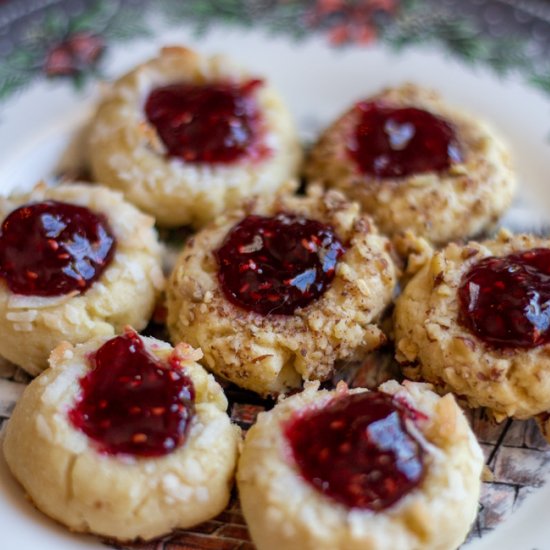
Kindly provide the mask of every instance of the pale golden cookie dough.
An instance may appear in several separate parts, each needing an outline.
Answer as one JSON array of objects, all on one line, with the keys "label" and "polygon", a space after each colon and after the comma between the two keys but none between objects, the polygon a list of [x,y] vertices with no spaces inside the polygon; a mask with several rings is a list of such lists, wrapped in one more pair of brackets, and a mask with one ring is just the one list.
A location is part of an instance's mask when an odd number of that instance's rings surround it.
[{"label": "pale golden cookie dough", "polygon": [[[270,202],[258,200],[249,201],[243,208],[218,219],[187,242],[170,277],[167,289],[168,327],[172,342],[186,341],[204,351],[203,364],[218,375],[262,395],[277,394],[301,386],[302,380],[327,378],[332,374],[336,361],[356,359],[385,342],[385,336],[375,323],[390,302],[396,283],[397,270],[390,255],[391,247],[389,241],[378,233],[370,218],[359,213],[359,206],[346,200],[340,193],[333,191],[323,195],[318,187],[312,187],[306,197],[282,195]],[[218,282],[218,266],[215,254],[230,230],[247,215],[271,216],[280,212],[296,214],[331,225],[337,236],[348,247],[337,266],[335,278],[324,294],[304,308],[297,309],[294,315],[262,315],[239,308],[227,300]]]},{"label": "pale golden cookie dough", "polygon": [[54,200],[86,207],[106,217],[116,239],[116,249],[112,260],[99,279],[82,294],[71,293],[50,297],[16,295],[10,291],[6,283],[0,278],[0,355],[21,367],[32,375],[36,375],[47,367],[47,359],[53,348],[63,341],[68,341],[74,344],[86,341],[95,336],[111,336],[122,331],[125,325],[130,324],[140,331],[148,323],[157,299],[164,285],[164,280],[161,268],[161,249],[153,226],[154,220],[123,200],[122,195],[102,187],[82,184],[68,184],[50,188],[40,184],[29,194],[0,198],[0,220],[4,219],[10,212],[26,203]]},{"label": "pale golden cookie dough", "polygon": [[443,118],[455,126],[458,139],[463,146],[464,162],[452,165],[448,171],[440,173],[432,172],[398,178],[379,178],[361,173],[346,151],[347,136],[354,131],[358,115],[354,106],[332,124],[321,136],[311,152],[305,168],[308,179],[339,189],[352,199],[359,201],[363,209],[373,217],[381,232],[392,235],[400,231],[409,229],[435,243],[445,243],[451,240],[475,235],[494,225],[502,214],[510,205],[516,185],[508,151],[491,129],[479,120],[446,105],[437,93],[411,84],[406,84],[400,87],[386,89],[369,100],[381,100],[391,106],[420,108]]},{"label": "pale golden cookie dough", "polygon": [[[147,458],[101,454],[95,450],[94,442],[70,423],[67,413],[73,406],[80,391],[79,381],[91,368],[86,356],[105,343],[109,338],[100,337],[74,347],[64,342],[51,353],[50,366],[26,388],[8,424],[3,449],[8,466],[39,510],[75,531],[92,533],[119,540],[150,539],[167,533],[176,528],[187,528],[215,516],[225,508],[230,496],[240,439],[240,429],[231,423],[226,413],[227,401],[220,386],[195,362],[202,353],[183,344],[176,349],[186,373],[192,380],[195,390],[195,413],[185,442],[171,453],[160,457]],[[143,337],[147,351],[165,361],[175,351],[167,343]]]},{"label": "pale golden cookie dough", "polygon": [[302,478],[291,456],[283,430],[284,423],[300,411],[320,408],[340,394],[368,391],[364,389],[349,390],[344,386],[332,391],[317,391],[314,384],[308,385],[303,393],[282,400],[272,411],[260,414],[255,425],[247,433],[238,468],[237,479],[242,508],[253,540],[259,550],[453,550],[464,540],[476,515],[480,488],[480,477],[484,462],[482,452],[463,414],[451,394],[441,398],[432,392],[429,385],[406,382],[402,386],[393,380],[380,386],[380,391],[397,396],[428,417],[417,425],[426,454],[426,475],[419,485],[389,508],[377,513],[367,510],[349,508],[321,493]]},{"label": "pale golden cookie dough", "polygon": [[502,230],[495,240],[469,243],[463,246],[452,244],[436,253],[423,269],[412,279],[396,302],[394,323],[397,358],[403,365],[405,374],[414,379],[424,379],[433,383],[443,391],[451,391],[467,400],[471,407],[481,406],[490,408],[498,419],[508,416],[524,419],[550,409],[550,345],[544,345],[528,350],[496,349],[486,344],[457,322],[459,310],[458,291],[462,277],[474,264],[487,257],[507,255],[534,248],[550,248],[550,240],[527,235],[514,235]]},{"label": "pale golden cookie dough", "polygon": [[245,82],[251,78],[250,74],[223,56],[206,57],[184,47],[162,48],[159,56],[140,65],[116,81],[106,95],[92,123],[89,146],[89,157],[95,179],[123,192],[127,199],[152,216],[162,225],[173,226],[189,224],[200,227],[228,209],[235,207],[252,194],[262,194],[269,196],[282,189],[291,191],[297,186],[291,179],[296,175],[302,155],[297,133],[290,115],[279,95],[266,83],[258,88],[256,96],[263,119],[263,140],[272,152],[266,158],[253,163],[244,158],[227,165],[211,165],[203,163],[186,163],[179,158],[166,158],[164,146],[154,127],[147,121],[144,111],[144,104],[150,92],[157,87],[184,82],[203,84],[211,82]]}]

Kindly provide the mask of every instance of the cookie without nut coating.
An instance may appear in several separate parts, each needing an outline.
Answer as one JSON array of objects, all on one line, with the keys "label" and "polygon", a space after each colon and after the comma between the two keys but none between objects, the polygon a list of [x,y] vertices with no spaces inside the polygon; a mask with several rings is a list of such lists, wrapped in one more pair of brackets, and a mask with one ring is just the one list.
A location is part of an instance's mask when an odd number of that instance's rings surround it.
[{"label": "cookie without nut coating", "polygon": [[184,162],[179,158],[169,158],[154,126],[148,122],[144,112],[144,105],[149,93],[156,88],[172,84],[187,83],[200,85],[217,82],[244,83],[252,77],[223,56],[206,57],[184,47],[163,48],[159,56],[144,63],[116,81],[101,104],[93,122],[90,134],[89,155],[95,179],[123,192],[127,199],[146,212],[154,216],[159,224],[169,226],[190,224],[200,227],[229,208],[237,207],[242,200],[253,194],[271,195],[280,189],[293,190],[297,184],[290,181],[296,174],[301,158],[301,149],[291,117],[279,96],[266,82],[253,91],[258,103],[262,122],[261,137],[269,151],[265,157],[251,162],[245,157],[229,164],[215,164]]},{"label": "cookie without nut coating", "polygon": [[[359,214],[359,205],[347,201],[340,193],[333,191],[323,195],[319,188],[311,188],[306,197],[280,196],[270,202],[258,200],[249,201],[244,207],[221,218],[197,234],[187,242],[171,275],[167,289],[168,326],[172,342],[186,341],[204,351],[203,363],[208,369],[240,386],[263,395],[281,393],[300,386],[303,379],[326,379],[332,374],[336,361],[354,359],[385,342],[385,336],[375,323],[390,302],[396,282],[396,268],[392,260],[389,241],[379,234],[369,218]],[[346,244],[347,250],[338,263],[333,281],[320,297],[291,315],[261,314],[236,306],[225,297],[218,279],[218,267],[215,252],[221,245],[232,227],[248,215],[272,216],[281,212],[295,214],[330,225],[339,239]]]},{"label": "cookie without nut coating", "polygon": [[410,107],[425,110],[446,120],[454,127],[464,157],[462,162],[454,163],[446,170],[439,172],[428,172],[400,177],[377,177],[362,173],[348,155],[346,145],[357,124],[360,112],[355,106],[346,112],[323,133],[312,150],[306,163],[305,172],[310,181],[319,182],[327,187],[340,189],[351,199],[359,201],[363,209],[373,217],[381,232],[391,235],[409,229],[435,243],[445,243],[450,240],[472,236],[494,225],[500,216],[510,205],[516,184],[508,152],[497,136],[483,123],[445,104],[437,93],[410,84],[386,89],[368,100],[399,108]]},{"label": "cookie without nut coating", "polygon": [[325,496],[302,478],[289,450],[282,426],[294,415],[318,409],[342,395],[367,391],[363,389],[348,390],[340,387],[333,391],[316,391],[316,385],[310,384],[303,393],[282,400],[272,411],[260,414],[256,423],[247,434],[238,467],[237,480],[242,508],[254,542],[260,550],[388,550],[448,550],[456,548],[464,539],[477,512],[483,456],[464,416],[450,394],[441,399],[430,390],[428,385],[406,382],[402,386],[391,380],[380,387],[380,391],[396,396],[424,415],[426,419],[417,424],[426,454],[426,472],[421,484],[384,511],[378,512],[347,507]]},{"label": "cookie without nut coating", "polygon": [[108,338],[97,338],[73,348],[65,342],[55,349],[50,358],[50,366],[26,388],[8,424],[3,450],[9,467],[36,506],[43,512],[76,532],[89,532],[119,540],[150,539],[167,533],[173,529],[191,527],[222,512],[229,499],[241,430],[231,423],[226,413],[227,401],[220,386],[195,361],[201,353],[183,344],[175,351],[165,342],[143,337],[146,350],[165,362],[171,354],[177,353],[179,363],[192,381],[195,391],[195,410],[185,442],[169,454],[151,458],[111,455],[97,452],[95,443],[69,421],[68,414],[81,391],[79,380],[92,369],[88,357],[106,342]]},{"label": "cookie without nut coating", "polygon": [[485,258],[505,256],[536,248],[550,248],[550,240],[528,235],[514,235],[502,230],[494,241],[470,242],[463,246],[451,244],[435,254],[427,264],[409,283],[396,303],[394,318],[397,359],[402,364],[406,375],[415,379],[425,379],[445,391],[451,391],[465,398],[472,407],[484,406],[492,410],[498,419],[510,416],[522,419],[550,410],[550,368],[549,343],[528,349],[496,348],[487,344],[458,322],[459,306],[458,290],[463,276],[473,266]]},{"label": "cookie without nut coating", "polygon": [[50,188],[40,184],[29,194],[0,198],[0,216],[2,220],[15,209],[27,203],[54,200],[86,207],[98,214],[105,216],[116,239],[115,252],[111,262],[99,278],[82,294],[71,293],[50,297],[18,295],[9,290],[5,281],[0,280],[0,354],[32,375],[36,375],[47,367],[47,360],[51,350],[63,340],[76,344],[101,335],[110,336],[122,331],[125,325],[130,324],[140,330],[148,323],[157,299],[164,285],[164,280],[161,268],[161,249],[153,226],[154,220],[123,200],[121,194],[102,187],[82,184],[67,184]]}]

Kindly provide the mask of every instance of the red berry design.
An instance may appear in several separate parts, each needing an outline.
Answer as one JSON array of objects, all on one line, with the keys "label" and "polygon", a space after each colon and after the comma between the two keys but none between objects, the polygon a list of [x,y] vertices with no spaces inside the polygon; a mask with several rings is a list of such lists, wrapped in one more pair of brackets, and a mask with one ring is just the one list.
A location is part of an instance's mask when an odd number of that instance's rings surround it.
[{"label": "red berry design", "polygon": [[85,72],[90,67],[96,63],[101,55],[105,47],[104,39],[97,35],[87,32],[80,32],[72,35],[62,42],[51,49],[47,55],[44,68],[47,76],[70,76]]}]

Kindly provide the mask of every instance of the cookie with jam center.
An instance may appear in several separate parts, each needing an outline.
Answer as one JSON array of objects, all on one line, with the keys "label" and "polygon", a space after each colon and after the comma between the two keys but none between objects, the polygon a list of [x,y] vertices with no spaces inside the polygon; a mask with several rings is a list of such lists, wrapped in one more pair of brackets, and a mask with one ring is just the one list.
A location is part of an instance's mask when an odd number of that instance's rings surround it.
[{"label": "cookie with jam center", "polygon": [[240,439],[240,428],[232,425],[226,412],[227,401],[220,386],[196,361],[202,353],[182,343],[174,349],[165,342],[140,336],[129,327],[122,335],[112,338],[98,337],[80,345],[61,344],[51,353],[50,366],[26,388],[8,423],[3,449],[8,466],[39,510],[76,532],[90,533],[122,541],[147,540],[169,533],[173,529],[191,527],[219,514],[229,501]]},{"label": "cookie with jam center", "polygon": [[167,285],[167,325],[173,342],[186,341],[204,350],[203,364],[218,375],[262,395],[275,395],[300,387],[303,380],[329,378],[340,361],[354,360],[385,342],[385,336],[376,323],[391,301],[397,278],[397,271],[388,239],[380,235],[370,218],[359,213],[359,207],[334,190],[323,194],[319,188],[311,187],[305,197],[281,195],[269,201],[258,199],[248,201],[243,208],[229,213],[195,235],[184,246]]},{"label": "cookie with jam center", "polygon": [[376,391],[347,388],[344,384],[331,391],[317,391],[317,384],[309,384],[303,392],[280,401],[271,411],[260,413],[256,423],[247,433],[237,472],[237,481],[243,512],[253,540],[259,550],[286,548],[294,550],[432,550],[457,547],[463,542],[477,513],[483,454],[462,412],[451,395],[440,398],[425,384],[388,381]]},{"label": "cookie with jam center", "polygon": [[98,181],[123,192],[126,198],[165,226],[193,225],[198,228],[253,194],[271,195],[280,190],[293,191],[296,186],[295,178],[301,159],[301,148],[293,121],[282,100],[264,78],[252,75],[223,56],[205,56],[184,47],[168,47],[162,49],[158,56],[140,65],[113,83],[100,105],[91,126],[89,145],[89,157],[93,174]]},{"label": "cookie with jam center", "polygon": [[410,230],[436,244],[476,235],[492,227],[511,203],[516,185],[508,150],[492,129],[483,122],[446,104],[436,92],[411,84],[388,88],[373,96],[358,102],[324,131],[310,153],[304,170],[309,181],[322,183],[325,187],[339,189],[352,199],[359,201],[364,211],[371,215],[382,232],[391,235]]},{"label": "cookie with jam center", "polygon": [[124,200],[121,194],[100,186],[72,183],[50,188],[41,184],[29,193],[0,199],[0,342],[0,354],[34,376],[47,367],[47,360],[51,350],[64,340],[74,344],[86,341],[95,336],[111,336],[122,331],[125,325],[130,324],[141,330],[147,325],[164,284],[161,262],[161,250],[152,219]]},{"label": "cookie with jam center", "polygon": [[396,302],[394,324],[397,357],[407,376],[432,382],[443,391],[451,391],[465,399],[471,407],[488,407],[499,420],[508,417],[525,419],[550,410],[550,385],[548,352],[550,344],[550,240],[526,234],[513,235],[503,229],[495,239],[461,245],[452,243],[434,254],[430,261],[414,276]]}]

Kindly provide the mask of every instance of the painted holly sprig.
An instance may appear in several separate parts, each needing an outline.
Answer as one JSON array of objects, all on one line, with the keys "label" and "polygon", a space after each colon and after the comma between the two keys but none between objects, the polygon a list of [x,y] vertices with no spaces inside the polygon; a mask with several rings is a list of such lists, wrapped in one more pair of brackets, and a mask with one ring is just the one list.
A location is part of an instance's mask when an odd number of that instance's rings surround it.
[{"label": "painted holly sprig", "polygon": [[84,11],[75,16],[69,16],[54,5],[46,9],[44,19],[31,24],[17,47],[0,64],[0,101],[38,77],[68,78],[79,88],[91,77],[100,73],[103,57],[112,43],[133,39],[150,33],[146,21],[153,10],[164,15],[166,24],[174,26],[185,25],[193,29],[199,36],[215,24],[245,28],[257,27],[266,29],[274,34],[285,34],[295,39],[321,33],[334,47],[364,46],[378,40],[396,49],[433,45],[465,63],[486,67],[501,75],[518,74],[531,85],[550,95],[550,59],[546,56],[532,54],[530,40],[524,36],[493,37],[483,30],[481,21],[473,17],[460,17],[442,2],[415,0],[159,0],[154,2],[117,0],[97,0],[85,3]]},{"label": "painted holly sprig", "polygon": [[0,101],[28,84],[36,77],[43,76],[50,78],[69,78],[78,89],[91,77],[98,76],[100,69],[100,62],[110,42],[147,35],[149,31],[141,16],[141,12],[118,1],[98,0],[87,4],[81,14],[71,17],[58,10],[46,10],[43,19],[35,21],[29,25],[21,41],[0,65]]}]

